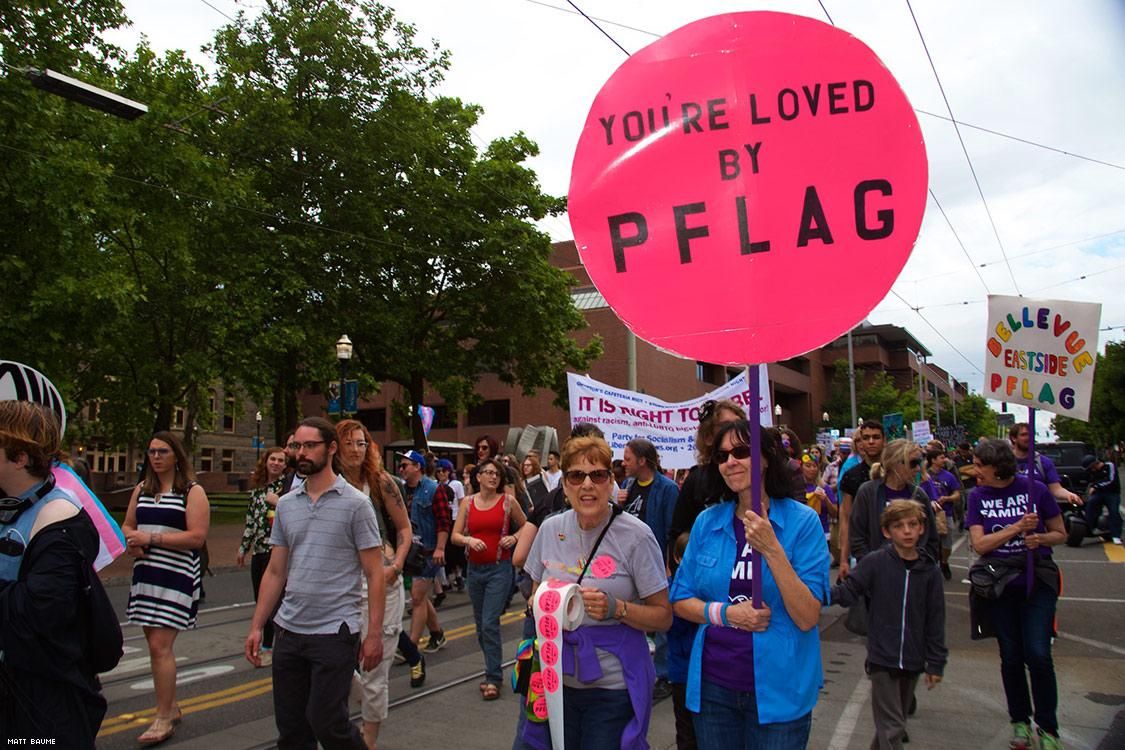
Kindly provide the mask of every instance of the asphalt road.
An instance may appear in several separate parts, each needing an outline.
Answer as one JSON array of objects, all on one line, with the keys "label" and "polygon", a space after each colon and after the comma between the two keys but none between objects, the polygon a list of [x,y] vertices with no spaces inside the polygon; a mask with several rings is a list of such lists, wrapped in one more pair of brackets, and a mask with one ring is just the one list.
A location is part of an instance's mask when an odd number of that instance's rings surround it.
[{"label": "asphalt road", "polygon": [[[1056,554],[1066,581],[1058,612],[1060,635],[1053,648],[1060,695],[1059,715],[1064,743],[1069,750],[1117,750],[1125,744],[1125,549],[1092,542],[1080,549],[1058,548]],[[275,734],[269,669],[255,669],[242,658],[242,645],[252,608],[248,571],[227,571],[208,579],[198,628],[180,635],[176,645],[180,702],[186,718],[168,747],[213,750],[272,747]],[[506,689],[498,702],[482,703],[477,687],[483,663],[477,647],[467,595],[452,592],[439,612],[450,642],[439,654],[428,656],[428,679],[423,689],[411,690],[406,666],[391,668],[392,711],[380,737],[380,749],[454,747],[465,750],[510,748],[518,708],[514,696]],[[954,555],[954,580],[946,584],[947,642],[951,652],[944,682],[932,691],[918,689],[919,711],[909,724],[912,748],[956,748],[987,750],[1007,748],[1008,727],[995,641],[970,641],[966,586],[959,581],[969,563],[966,548],[960,544]],[[827,608],[820,621],[825,684],[815,712],[810,748],[857,750],[868,747],[872,731],[868,684],[863,669],[865,643],[842,628],[843,609]],[[135,748],[135,739],[151,719],[154,702],[143,636],[136,626],[125,627],[127,652],[120,666],[103,678],[110,706],[98,743],[99,749]],[[671,701],[655,707],[648,739],[654,748],[675,748]],[[519,604],[504,619],[505,655],[513,656],[520,632]],[[128,585],[114,584],[109,594],[123,614]]]}]

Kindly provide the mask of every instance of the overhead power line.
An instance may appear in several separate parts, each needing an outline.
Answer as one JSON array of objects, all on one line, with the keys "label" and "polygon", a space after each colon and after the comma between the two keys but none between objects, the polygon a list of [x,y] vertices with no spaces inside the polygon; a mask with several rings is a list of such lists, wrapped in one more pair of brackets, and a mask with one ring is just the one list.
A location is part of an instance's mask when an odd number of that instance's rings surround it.
[{"label": "overhead power line", "polygon": [[952,233],[957,241],[970,265],[973,269],[982,285],[987,293],[992,293],[980,272],[970,256],[967,249],[964,245],[932,188],[930,188],[928,192],[934,201]]},{"label": "overhead power line", "polygon": [[1021,294],[1018,283],[1014,275],[1014,271],[1007,257],[1005,249],[981,186],[970,156],[961,134],[959,126],[954,117],[953,112],[931,54],[909,0],[905,0],[931,68],[955,130],[986,213],[1017,294]]},{"label": "overhead power line", "polygon": [[596,28],[619,49],[628,57],[630,54],[620,43],[594,20],[583,11],[571,0],[567,0],[568,4],[570,5],[591,24]]},{"label": "overhead power line", "polygon": [[983,377],[985,373],[981,369],[978,365],[971,360],[947,339],[944,334],[927,319],[920,311],[921,308],[910,305],[911,304],[892,288],[891,293],[893,294],[920,318],[944,342],[967,363]]}]

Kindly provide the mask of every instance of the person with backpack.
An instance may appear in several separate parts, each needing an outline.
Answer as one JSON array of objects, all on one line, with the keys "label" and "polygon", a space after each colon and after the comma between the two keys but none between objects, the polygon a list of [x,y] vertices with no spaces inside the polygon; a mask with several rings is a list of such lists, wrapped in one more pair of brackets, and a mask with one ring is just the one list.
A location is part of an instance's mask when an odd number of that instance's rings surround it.
[{"label": "person with backpack", "polygon": [[0,401],[0,745],[29,738],[50,739],[56,747],[92,748],[107,707],[96,674],[114,668],[122,655],[122,635],[109,601],[92,567],[99,548],[98,532],[76,498],[55,485],[50,466],[59,458],[60,422],[50,410],[28,401]]}]

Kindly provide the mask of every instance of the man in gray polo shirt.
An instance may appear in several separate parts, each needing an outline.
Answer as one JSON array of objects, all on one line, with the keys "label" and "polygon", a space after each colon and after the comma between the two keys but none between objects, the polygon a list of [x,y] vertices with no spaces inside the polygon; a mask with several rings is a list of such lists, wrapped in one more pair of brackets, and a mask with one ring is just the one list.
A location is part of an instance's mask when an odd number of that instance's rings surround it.
[{"label": "man in gray polo shirt", "polygon": [[[259,667],[262,629],[279,598],[273,661],[274,702],[279,748],[313,748],[318,741],[323,748],[366,748],[358,729],[348,721],[348,695],[358,654],[365,670],[370,670],[382,659],[382,631],[385,594],[380,536],[372,502],[334,471],[338,446],[334,425],[320,417],[303,420],[291,441],[297,446],[298,471],[307,478],[302,486],[280,498],[270,541],[273,548],[245,645],[246,658]],[[361,579],[368,581],[368,612],[361,612]],[[358,643],[362,616],[367,616],[369,637]]]}]

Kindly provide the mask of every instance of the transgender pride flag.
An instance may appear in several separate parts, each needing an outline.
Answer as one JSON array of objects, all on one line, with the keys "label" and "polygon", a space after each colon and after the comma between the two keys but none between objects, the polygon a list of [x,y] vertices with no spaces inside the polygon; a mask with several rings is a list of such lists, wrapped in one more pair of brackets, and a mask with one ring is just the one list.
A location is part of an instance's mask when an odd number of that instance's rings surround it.
[{"label": "transgender pride flag", "polygon": [[57,487],[66,491],[79,501],[90,517],[98,531],[100,542],[98,555],[94,562],[94,568],[99,571],[108,565],[125,551],[125,539],[118,525],[97,497],[74,471],[71,467],[65,464],[55,464],[51,470]]}]

